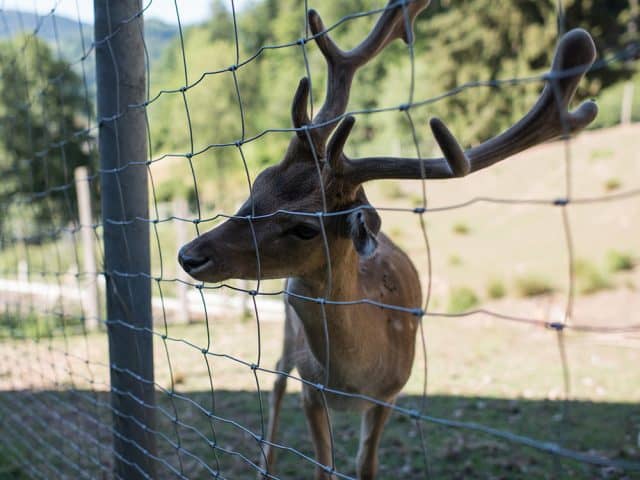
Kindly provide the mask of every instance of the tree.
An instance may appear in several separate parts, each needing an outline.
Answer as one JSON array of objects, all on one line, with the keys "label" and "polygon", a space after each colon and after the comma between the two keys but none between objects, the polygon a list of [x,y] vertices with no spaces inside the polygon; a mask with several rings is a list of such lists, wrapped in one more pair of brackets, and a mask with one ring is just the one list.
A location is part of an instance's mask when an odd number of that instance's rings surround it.
[{"label": "tree", "polygon": [[[592,32],[601,59],[617,55],[638,36],[630,34],[629,25],[636,17],[631,6],[637,0],[563,0],[564,15],[559,15],[557,0],[432,0],[430,7],[417,18],[413,66],[406,46],[396,41],[355,77],[349,110],[393,109],[411,100],[418,102],[438,97],[467,83],[483,84],[409,110],[423,155],[429,155],[434,143],[427,126],[429,117],[441,116],[463,143],[470,144],[493,136],[517,120],[534,102],[543,86],[543,80],[512,84],[500,81],[538,75],[548,71],[560,30],[581,27]],[[246,62],[236,71],[247,138],[265,130],[282,130],[290,127],[290,104],[300,77],[311,74],[313,105],[316,111],[325,96],[326,64],[313,40],[302,46],[297,41],[305,36],[305,2],[294,0],[253,0],[236,13],[240,62]],[[208,76],[186,92],[190,119],[181,95],[170,94],[151,107],[151,133],[154,155],[172,152],[189,152],[192,136],[196,152],[209,144],[231,142],[241,137],[238,95],[230,71]],[[233,19],[226,2],[215,0],[212,9],[213,18],[205,24],[185,29],[185,51],[191,84],[202,74],[234,65],[236,51]],[[415,155],[415,143],[406,113],[398,110],[375,114],[361,114],[346,149],[353,155]],[[372,9],[370,0],[324,0],[318,8],[328,29],[336,24],[329,34],[347,50],[362,40],[377,19],[377,15],[351,15]],[[215,148],[193,158],[201,200],[213,202],[214,193],[222,189],[202,184],[225,175],[224,182],[243,181],[242,164],[235,148]],[[288,133],[273,132],[243,146],[244,157],[253,172],[280,160],[290,137]],[[613,62],[589,72],[577,95],[581,98],[594,96],[632,74],[625,62]],[[152,91],[180,88],[184,84],[181,47],[177,42],[166,52],[164,65],[152,73]],[[413,98],[409,98],[412,68],[416,71]],[[185,185],[193,187],[190,173],[183,176]],[[175,176],[166,172],[163,177],[174,181]],[[169,170],[167,162],[157,166]]]},{"label": "tree", "polygon": [[[592,33],[601,60],[623,51],[628,41],[626,34],[629,15],[629,0],[612,0],[605,2],[590,0],[564,0],[564,11],[560,15],[556,0],[467,0],[452,2],[442,0],[430,14],[420,17],[417,22],[416,51],[423,52],[416,58],[417,72],[417,97],[421,99],[440,95],[468,83],[506,80],[541,74],[549,69],[553,52],[560,33],[578,27],[584,28]],[[496,134],[522,115],[532,104],[541,88],[542,81],[525,84],[473,88],[434,104],[426,114],[443,116],[465,143],[476,142]],[[577,93],[578,99],[595,96],[603,89],[628,77],[631,72],[622,62],[614,62],[590,72]]]},{"label": "tree", "polygon": [[79,77],[64,61],[55,59],[49,47],[37,38],[20,37],[11,41],[0,43],[0,63],[3,67],[0,82],[0,171],[4,179],[0,187],[0,207],[3,211],[0,221],[0,233],[4,225],[13,218],[26,219],[32,230],[22,234],[33,235],[39,223],[44,222],[59,228],[76,218],[77,207],[73,180],[75,167],[90,164],[89,143],[91,139],[88,133],[77,133],[86,128],[86,120],[92,109]]}]

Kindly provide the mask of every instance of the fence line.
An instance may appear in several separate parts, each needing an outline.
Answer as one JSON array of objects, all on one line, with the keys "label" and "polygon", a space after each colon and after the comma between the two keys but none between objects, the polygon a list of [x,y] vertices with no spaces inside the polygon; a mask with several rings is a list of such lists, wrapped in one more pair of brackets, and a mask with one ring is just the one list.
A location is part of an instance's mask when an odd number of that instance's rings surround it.
[{"label": "fence line", "polygon": [[[570,149],[567,138],[565,188],[562,197],[546,199],[478,197],[456,204],[430,208],[425,179],[422,183],[422,206],[413,208],[381,207],[378,211],[416,213],[428,258],[427,297],[423,308],[410,310],[364,298],[348,302],[303,297],[285,289],[268,291],[227,283],[212,285],[164,276],[165,264],[173,260],[173,253],[163,258],[159,226],[175,221],[181,236],[189,223],[197,229],[218,219],[237,218],[251,222],[283,215],[325,217],[348,214],[352,211],[308,213],[283,210],[245,217],[222,213],[203,218],[192,158],[214,148],[234,147],[240,153],[245,171],[249,171],[242,147],[271,133],[291,133],[295,128],[269,128],[253,136],[246,136],[244,114],[236,72],[268,50],[299,47],[306,63],[306,44],[356,18],[378,14],[394,5],[410,3],[399,1],[385,7],[345,16],[322,33],[279,45],[263,46],[245,60],[240,59],[235,5],[231,1],[237,62],[228,68],[206,72],[189,84],[179,6],[175,3],[186,83],[178,89],[162,89],[151,98],[148,85],[149,63],[142,31],[142,14],[152,6],[152,0],[144,5],[138,0],[118,3],[96,0],[96,39],[69,68],[82,64],[95,51],[98,73],[98,114],[93,124],[87,114],[88,128],[64,133],[27,161],[35,167],[54,151],[63,151],[73,139],[99,132],[100,167],[43,190],[22,193],[21,198],[10,199],[2,208],[49,200],[53,194],[67,194],[84,183],[89,187],[101,182],[102,207],[100,220],[94,224],[87,209],[72,226],[55,223],[32,234],[2,232],[2,244],[23,246],[28,263],[31,259],[29,242],[35,239],[54,240],[63,232],[71,235],[78,271],[69,277],[76,286],[66,286],[59,247],[56,243],[55,262],[44,262],[42,269],[28,267],[25,279],[0,278],[0,294],[6,311],[28,304],[29,313],[57,318],[62,322],[63,347],[36,321],[36,346],[5,343],[11,350],[2,361],[9,371],[23,367],[57,390],[72,392],[69,400],[52,391],[40,395],[35,384],[26,388],[11,375],[11,390],[20,391],[41,413],[24,416],[23,403],[6,396],[0,397],[3,427],[11,432],[0,443],[13,453],[10,461],[37,477],[66,476],[65,467],[88,479],[97,471],[119,478],[152,478],[168,476],[188,479],[198,469],[215,478],[227,478],[219,463],[224,456],[236,457],[249,468],[270,478],[281,478],[260,468],[258,459],[266,445],[260,374],[279,375],[328,393],[381,405],[412,421],[419,429],[424,475],[433,467],[432,440],[423,426],[438,425],[457,430],[472,431],[587,464],[609,467],[631,472],[640,471],[640,462],[587,453],[563,446],[562,432],[556,432],[556,441],[544,441],[475,423],[427,415],[427,372],[425,366],[421,405],[415,409],[380,401],[372,397],[334,390],[322,383],[315,384],[291,374],[262,366],[260,332],[266,321],[283,313],[271,297],[293,297],[321,305],[375,305],[385,309],[408,311],[424,320],[431,317],[469,317],[481,312],[494,318],[556,330],[564,385],[564,402],[570,399],[570,375],[565,350],[565,332],[620,334],[640,331],[640,325],[588,325],[572,319],[575,284],[575,256],[569,212],[571,205],[613,202],[640,196],[640,188],[603,196],[573,197]],[[478,308],[457,314],[438,312],[431,305],[431,251],[425,215],[465,208],[479,202],[560,207],[568,258],[569,293],[563,318],[559,321],[503,314]],[[165,94],[181,94],[189,117],[187,91],[200,85],[207,76],[232,73],[243,131],[239,140],[209,144],[201,150],[194,150],[192,126],[189,122],[190,152],[152,155],[146,108]],[[258,425],[248,426],[217,413],[212,363],[219,358],[241,366],[255,379],[259,405]],[[173,156],[187,159],[196,191],[195,219],[181,204],[172,215],[160,218],[153,178],[149,195],[147,175],[152,165]],[[259,340],[255,359],[243,359],[216,349],[210,322],[216,315],[246,310],[248,300]],[[211,403],[197,401],[178,392],[171,351],[177,343],[203,356],[209,378]],[[408,120],[417,156],[422,159],[412,111],[469,89],[556,80],[551,75],[469,83],[431,99],[414,100],[411,90],[404,105],[352,111],[356,116],[402,111]],[[194,340],[169,335],[167,313],[172,311],[185,322],[197,314],[186,305],[201,303],[207,337]],[[96,318],[109,332],[109,359],[95,359],[90,351],[87,329],[94,329],[89,320]],[[334,450],[331,465],[322,465],[295,446],[270,442],[270,446],[296,457],[299,462],[321,467],[341,478],[354,478],[337,469]],[[249,438],[260,453],[249,453],[217,443],[218,432],[228,427]],[[158,382],[154,375],[152,339],[162,344],[170,374],[169,388]],[[80,269],[79,252],[103,237],[105,244],[102,261],[96,267],[86,255]],[[91,301],[82,302],[103,279],[108,292],[105,318]],[[74,333],[71,322],[79,316],[84,320],[80,326],[86,346],[85,354],[77,354],[69,347]],[[595,68],[606,68],[612,63],[634,58],[629,48],[596,64]],[[152,273],[148,245],[156,243],[160,256],[160,276]],[[185,419],[195,412],[208,419],[208,433]],[[186,446],[190,435],[199,438],[208,447],[205,455]],[[56,6],[37,25],[22,47],[23,54],[30,39],[35,38],[47,18],[55,19]],[[28,112],[45,93],[46,89],[28,96],[21,108]],[[105,383],[93,376],[92,367],[111,371],[111,380]],[[34,351],[39,365],[50,364],[51,378],[31,362]],[[67,379],[58,379],[58,362],[64,357]],[[49,428],[47,417],[61,425],[66,435]],[[87,448],[84,441],[96,448],[96,454],[83,461]],[[100,400],[100,387],[111,392],[111,402]],[[75,388],[80,379],[90,385],[89,394]],[[89,374],[79,374],[72,362],[85,364]],[[176,285],[178,298],[169,296],[162,290]],[[168,445],[176,459],[159,449],[155,443]],[[421,340],[425,361],[427,343],[420,323]],[[20,270],[0,270],[0,275],[10,277]],[[86,205],[90,193],[85,190],[79,205]],[[55,277],[55,283],[33,280],[37,278]],[[217,291],[244,294],[230,298]],[[85,97],[88,103],[87,80],[84,74]],[[33,465],[24,451],[38,459]],[[0,16],[9,29],[0,3]],[[11,439],[17,439],[24,447],[13,445]],[[412,44],[407,49],[413,64]],[[40,433],[50,429],[53,438]],[[113,438],[105,440],[103,429]],[[34,445],[54,454],[42,453]],[[152,287],[160,292],[152,297]],[[564,474],[558,465],[556,475]],[[29,325],[20,320],[23,330]]]}]

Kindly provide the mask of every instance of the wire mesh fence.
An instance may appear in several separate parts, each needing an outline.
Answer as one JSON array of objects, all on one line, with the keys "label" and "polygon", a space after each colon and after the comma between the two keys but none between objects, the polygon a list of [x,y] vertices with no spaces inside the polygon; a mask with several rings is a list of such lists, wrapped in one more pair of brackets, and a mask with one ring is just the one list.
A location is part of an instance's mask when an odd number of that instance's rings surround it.
[{"label": "wire mesh fence", "polygon": [[[239,18],[256,4],[213,4],[214,16],[233,48],[180,21],[188,3],[171,2],[173,51],[160,60],[142,18],[168,6],[160,1],[95,2],[95,39],[81,18],[82,4],[60,1],[25,12],[0,3],[1,63],[3,142],[0,235],[0,422],[0,475],[9,478],[309,478],[315,471],[338,478],[368,478],[354,464],[358,447],[358,414],[326,409],[328,403],[352,403],[390,413],[380,447],[379,478],[529,478],[633,478],[639,472],[638,359],[637,243],[632,226],[640,205],[634,126],[572,139],[569,117],[559,117],[564,139],[465,180],[429,182],[426,169],[412,183],[387,180],[366,187],[376,206],[329,209],[322,171],[332,147],[317,146],[311,138],[354,115],[367,131],[372,118],[390,117],[401,140],[389,147],[399,155],[421,158],[434,146],[423,134],[423,121],[442,103],[489,88],[497,96],[511,88],[549,89],[555,104],[561,96],[554,89],[576,71],[459,82],[454,89],[423,98],[417,94],[423,56],[410,32],[415,1],[357,2],[323,26],[307,1],[287,3],[297,21],[276,42],[247,37]],[[331,236],[329,222],[367,211],[380,213],[384,230],[413,257],[425,295],[419,305],[405,306],[370,295],[344,299],[323,282],[326,294],[312,295],[279,279],[293,274],[269,275],[272,247],[259,242],[260,225],[277,226],[285,219],[304,219],[321,247],[319,279],[336,282],[341,260],[331,256],[342,240]],[[355,309],[417,319],[416,359],[400,396],[369,394],[376,389],[337,388],[328,365],[305,374],[277,362],[285,336],[285,304],[317,313],[321,356],[336,363],[335,315]],[[380,17],[396,9],[407,42],[395,41],[376,63],[407,66],[394,81],[404,100],[356,98],[354,108],[329,115],[316,100],[325,79],[325,67],[317,46],[355,23],[366,33]],[[253,250],[242,276],[258,280],[197,281],[185,274],[175,258],[181,246],[227,219],[241,224]],[[255,202],[257,173],[280,160],[291,137],[307,140],[320,188],[315,208],[267,208]],[[323,121],[292,126],[254,99],[254,76],[288,109],[300,76],[311,80],[303,105]],[[320,398],[327,457],[315,451],[296,392]],[[634,41],[594,62],[591,73],[633,64],[638,50]],[[269,393],[285,380],[292,394],[283,396],[279,436],[271,437]],[[601,255],[607,248],[620,277],[608,278],[583,257]],[[187,46],[210,41],[217,58],[191,55]],[[285,87],[269,80],[270,73],[291,66],[290,81]],[[565,15],[562,3],[557,3],[558,39],[564,31]],[[177,178],[188,179],[167,195],[164,189]],[[71,31],[61,10],[76,12]],[[271,452],[278,453],[275,468],[264,466]],[[366,138],[354,148],[369,155]],[[304,362],[305,352],[295,350],[294,363]],[[427,22],[416,24],[417,36],[425,32]],[[483,303],[476,297],[487,281]],[[351,47],[363,40],[350,33]],[[364,344],[367,332],[353,332]],[[238,113],[228,126],[228,110]],[[164,61],[165,73],[153,68]]]}]

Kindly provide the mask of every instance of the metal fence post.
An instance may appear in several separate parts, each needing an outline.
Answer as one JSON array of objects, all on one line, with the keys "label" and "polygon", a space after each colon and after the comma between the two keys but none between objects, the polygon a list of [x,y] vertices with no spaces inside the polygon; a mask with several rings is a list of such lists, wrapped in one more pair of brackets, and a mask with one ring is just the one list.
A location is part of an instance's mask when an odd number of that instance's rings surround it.
[{"label": "metal fence post", "polygon": [[111,373],[111,399],[114,427],[115,477],[128,479],[155,478],[156,439],[151,431],[155,428],[154,413],[155,409],[153,360],[149,233],[148,185],[146,161],[147,149],[147,134],[144,108],[130,106],[142,104],[146,98],[146,74],[141,0],[94,0],[98,116],[100,120],[99,139],[104,237],[107,320]]}]

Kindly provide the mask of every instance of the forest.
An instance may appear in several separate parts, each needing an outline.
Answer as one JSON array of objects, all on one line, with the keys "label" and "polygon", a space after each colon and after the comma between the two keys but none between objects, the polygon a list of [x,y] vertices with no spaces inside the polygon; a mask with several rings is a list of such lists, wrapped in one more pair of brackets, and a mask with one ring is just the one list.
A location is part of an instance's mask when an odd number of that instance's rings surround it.
[{"label": "forest", "polygon": [[[634,78],[638,45],[636,0],[586,1],[566,0],[560,12],[556,0],[436,0],[417,18],[412,49],[398,41],[356,76],[349,110],[357,114],[357,123],[346,151],[351,154],[415,155],[416,139],[422,156],[437,153],[427,127],[429,118],[439,115],[465,145],[474,144],[508,127],[530,107],[542,87],[559,34],[577,27],[588,29],[597,43],[599,59],[578,92],[579,98],[596,97],[601,111],[595,128],[619,123],[623,85]],[[290,136],[290,105],[299,78],[311,76],[313,96],[311,108],[322,101],[326,73],[324,62],[306,27],[305,6],[318,9],[333,38],[345,49],[352,48],[367,34],[385,2],[324,0],[321,4],[296,0],[253,0],[234,13],[226,0],[212,0],[209,17],[198,24],[179,28],[150,19],[147,23],[146,44],[149,55],[149,91],[150,159],[158,159],[168,155],[193,157],[198,186],[187,172],[174,173],[175,161],[158,162],[153,168],[159,202],[186,195],[194,200],[197,187],[200,202],[212,207],[222,183],[233,186],[244,179],[245,163],[251,172],[280,160]],[[29,133],[44,120],[37,108],[45,109],[48,117],[38,141],[54,137],[57,131],[75,132],[92,123],[86,119],[95,114],[93,56],[89,55],[86,62],[74,62],[79,52],[70,49],[78,35],[78,23],[58,17],[55,28],[43,22],[38,41],[24,44],[17,25],[37,21],[3,12],[5,26],[0,49],[3,63],[14,65],[0,79],[0,115],[11,120],[0,127],[0,167],[19,176],[31,172],[18,157],[28,156]],[[71,145],[89,142],[73,154],[72,165],[95,162],[90,138],[83,134],[70,140]],[[69,172],[48,170],[48,187],[67,184]],[[72,87],[58,92],[61,82],[45,82],[66,70]],[[19,106],[32,103],[29,91],[47,92],[36,109],[24,109]],[[79,31],[88,46],[92,27],[85,24]],[[639,88],[633,101],[640,104]]]},{"label": "forest", "polygon": [[[530,107],[544,84],[541,75],[548,70],[558,34],[578,27],[590,30],[597,44],[599,61],[578,93],[579,98],[595,97],[606,104],[597,127],[618,123],[622,84],[634,74],[637,43],[636,8],[633,1],[565,1],[562,13],[554,0],[469,0],[456,2],[436,0],[416,21],[413,51],[401,42],[395,43],[356,76],[349,110],[359,114],[348,148],[350,154],[416,155],[412,123],[423,155],[431,154],[434,146],[427,128],[429,117],[438,116],[445,120],[458,138],[468,146],[507,128]],[[226,1],[213,1],[210,20],[185,30],[183,43],[176,39],[151,71],[151,97],[163,90],[176,91],[187,84],[185,95],[170,93],[163,95],[149,107],[152,157],[174,152],[207,156],[197,167],[199,177],[212,178],[222,169],[229,181],[243,175],[243,162],[235,147],[220,147],[249,139],[242,152],[251,169],[279,161],[291,134],[275,132],[250,141],[264,131],[290,128],[289,107],[300,77],[311,75],[314,102],[319,105],[324,94],[325,70],[324,61],[313,41],[300,45],[297,40],[305,38],[305,3],[297,0],[257,0],[236,14],[236,29]],[[318,10],[334,38],[344,49],[352,48],[365,36],[378,16],[366,13],[384,4],[361,0],[347,2],[328,0],[313,6]],[[177,178],[159,171],[161,200],[193,191],[191,178]],[[210,202],[213,189],[204,184],[199,193],[201,201]],[[409,112],[400,112],[399,105],[411,105]],[[228,69],[234,64],[241,65],[234,73]]]}]

